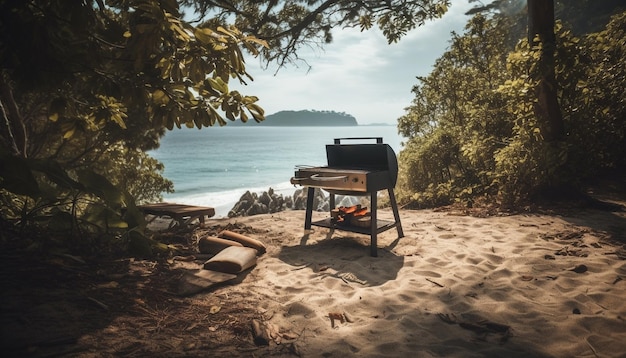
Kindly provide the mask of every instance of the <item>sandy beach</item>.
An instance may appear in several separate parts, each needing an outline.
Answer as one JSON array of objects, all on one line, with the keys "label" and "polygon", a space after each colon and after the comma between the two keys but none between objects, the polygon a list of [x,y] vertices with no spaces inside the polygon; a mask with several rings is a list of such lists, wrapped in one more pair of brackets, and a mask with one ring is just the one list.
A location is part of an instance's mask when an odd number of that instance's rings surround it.
[{"label": "sandy beach", "polygon": [[[370,239],[367,235],[316,227],[311,232],[304,232],[304,211],[290,211],[246,217],[208,220],[203,227],[161,233],[160,239],[177,250],[177,254],[155,259],[55,256],[43,261],[28,261],[7,251],[3,253],[3,272],[14,272],[3,279],[2,346],[9,357],[208,357],[626,357],[626,212],[622,201],[621,210],[567,209],[557,212],[475,216],[449,207],[436,210],[399,210],[405,236],[399,239],[395,228],[378,235],[378,257],[370,256]],[[256,265],[233,276],[232,280],[181,296],[181,282],[193,272],[201,272],[208,257],[198,254],[198,241],[225,229],[236,231],[264,244],[267,250],[256,258]],[[393,220],[390,209],[379,209],[379,219]],[[264,342],[255,335],[254,325],[267,335]],[[327,213],[314,212],[313,221],[326,218]]]},{"label": "sandy beach", "polygon": [[[303,356],[434,357],[625,357],[626,353],[626,254],[624,248],[626,213],[591,210],[575,211],[571,216],[530,214],[505,216],[475,217],[451,210],[400,210],[405,237],[398,239],[394,229],[379,234],[378,257],[369,256],[369,236],[315,227],[310,233],[303,230],[304,211],[292,211],[241,218],[213,220],[208,225],[236,224],[257,228],[251,236],[266,244],[267,252],[258,258],[258,265],[243,273],[238,283],[195,295],[195,299],[216,299],[226,306],[230,297],[244,296],[256,304],[261,318],[275,333],[275,340],[253,356],[297,354]],[[391,212],[386,209],[379,211],[379,218],[393,220]],[[326,213],[314,213],[314,220],[323,218]]]}]

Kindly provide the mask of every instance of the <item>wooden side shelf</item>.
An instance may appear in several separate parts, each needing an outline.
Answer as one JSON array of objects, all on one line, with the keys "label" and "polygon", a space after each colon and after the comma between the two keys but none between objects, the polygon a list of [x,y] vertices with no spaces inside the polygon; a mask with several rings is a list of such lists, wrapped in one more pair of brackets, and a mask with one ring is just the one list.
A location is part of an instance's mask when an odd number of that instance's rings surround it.
[{"label": "wooden side shelf", "polygon": [[201,224],[205,224],[205,217],[209,218],[215,215],[215,209],[211,207],[197,206],[181,204],[163,202],[161,203],[138,205],[138,209],[144,213],[144,215],[153,215],[159,217],[169,217],[173,219],[182,227],[190,224],[194,220],[198,218]]}]

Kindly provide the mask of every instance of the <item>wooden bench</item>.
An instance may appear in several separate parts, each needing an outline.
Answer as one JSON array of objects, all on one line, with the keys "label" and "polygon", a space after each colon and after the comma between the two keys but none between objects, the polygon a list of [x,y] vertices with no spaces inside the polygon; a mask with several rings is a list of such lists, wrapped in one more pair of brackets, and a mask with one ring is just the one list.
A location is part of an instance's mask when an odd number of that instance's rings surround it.
[{"label": "wooden bench", "polygon": [[[164,217],[164,216],[172,218],[176,223],[182,227],[191,224],[195,219],[199,219],[201,225],[205,223],[205,217],[209,218],[215,215],[215,209],[211,207],[197,206],[181,204],[162,202],[163,203],[158,203],[139,205],[137,208],[145,214],[143,215],[153,215],[157,217]],[[175,224],[173,221],[170,228]]]}]

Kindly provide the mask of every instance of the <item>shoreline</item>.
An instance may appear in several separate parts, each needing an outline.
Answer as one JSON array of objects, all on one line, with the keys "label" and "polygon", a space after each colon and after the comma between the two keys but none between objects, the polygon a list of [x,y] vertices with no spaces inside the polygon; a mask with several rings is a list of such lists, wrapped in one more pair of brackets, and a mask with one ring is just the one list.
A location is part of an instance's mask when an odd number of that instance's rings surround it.
[{"label": "shoreline", "polygon": [[272,189],[275,193],[284,197],[293,196],[296,190],[301,189],[300,187],[296,187],[287,182],[274,185],[264,188],[257,188],[237,189],[221,192],[194,194],[182,196],[163,196],[163,202],[167,202],[190,205],[205,206],[215,208],[215,215],[210,219],[223,219],[228,218],[229,212],[246,192],[255,193],[259,195]]}]

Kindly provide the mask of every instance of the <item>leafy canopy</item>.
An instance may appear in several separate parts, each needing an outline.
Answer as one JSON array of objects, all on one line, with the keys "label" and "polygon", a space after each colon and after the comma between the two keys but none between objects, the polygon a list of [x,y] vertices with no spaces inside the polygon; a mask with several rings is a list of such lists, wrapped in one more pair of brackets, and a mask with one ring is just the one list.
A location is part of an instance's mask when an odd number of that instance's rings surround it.
[{"label": "leafy canopy", "polygon": [[267,0],[251,1],[241,0],[221,1],[199,0],[183,0],[183,4],[192,9],[199,19],[211,18],[210,22],[216,25],[231,23],[242,32],[251,34],[267,42],[268,46],[261,50],[265,62],[275,61],[280,66],[296,63],[301,59],[296,52],[303,46],[320,46],[332,42],[332,33],[336,28],[357,27],[363,31],[376,27],[381,31],[390,43],[397,42],[410,31],[430,20],[441,17],[447,11],[450,4],[450,0],[293,0]]},{"label": "leafy canopy", "polygon": [[[301,46],[322,45],[332,40],[332,29],[346,26],[358,26],[364,30],[376,26],[393,42],[428,19],[439,18],[447,9],[449,0],[391,1],[310,1],[107,0],[68,1],[62,0],[0,0],[0,198],[2,202],[2,218],[22,226],[41,225],[81,233],[88,231],[106,232],[112,227],[127,227],[127,238],[140,238],[144,224],[135,208],[135,201],[159,200],[161,193],[173,190],[172,183],[161,177],[163,165],[148,156],[146,151],[157,148],[165,130],[183,127],[204,128],[233,121],[264,120],[264,112],[257,96],[241,93],[232,82],[244,85],[253,80],[244,60],[249,54],[268,62],[275,61],[281,66],[298,61],[297,51]],[[120,216],[121,208],[126,208],[124,217]],[[135,247],[147,247],[135,241]]]}]

